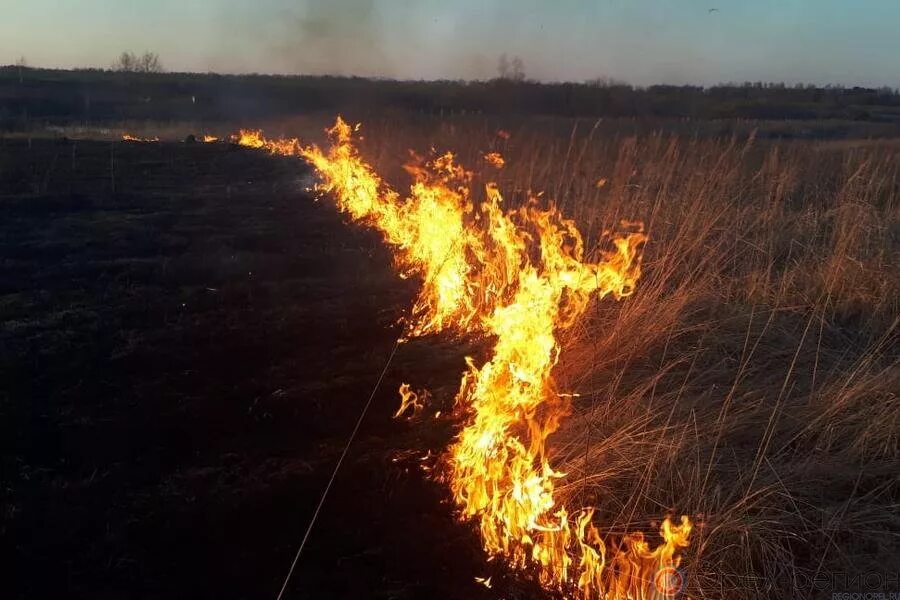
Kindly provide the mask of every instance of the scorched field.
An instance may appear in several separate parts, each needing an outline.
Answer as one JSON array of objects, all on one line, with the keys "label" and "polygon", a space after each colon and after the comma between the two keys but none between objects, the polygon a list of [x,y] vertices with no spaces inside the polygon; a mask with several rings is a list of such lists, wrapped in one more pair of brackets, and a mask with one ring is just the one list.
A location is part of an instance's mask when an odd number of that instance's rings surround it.
[{"label": "scorched field", "polygon": [[14,597],[276,597],[297,556],[284,596],[312,598],[793,598],[895,590],[900,564],[900,352],[900,145],[889,140],[774,141],[745,129],[726,136],[636,130],[627,123],[544,118],[428,117],[397,114],[357,120],[312,117],[212,132],[177,130],[0,138],[0,423],[3,514],[0,529]]}]

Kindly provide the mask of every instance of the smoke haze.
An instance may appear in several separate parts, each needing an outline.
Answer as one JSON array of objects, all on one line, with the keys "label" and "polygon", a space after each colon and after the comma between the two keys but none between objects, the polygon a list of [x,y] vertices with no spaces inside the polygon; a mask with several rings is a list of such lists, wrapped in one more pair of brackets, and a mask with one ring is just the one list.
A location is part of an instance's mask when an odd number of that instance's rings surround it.
[{"label": "smoke haze", "polygon": [[871,0],[865,7],[842,0],[723,0],[713,3],[719,10],[710,13],[708,0],[484,0],[255,0],[156,0],[152,3],[96,0],[62,3],[50,0],[0,0],[0,64],[12,64],[24,56],[30,65],[56,67],[107,67],[123,50],[158,52],[169,70],[380,76],[405,79],[483,79],[497,76],[497,58],[503,53],[522,58],[529,79],[579,81],[608,76],[638,84],[739,82],[748,80],[900,86],[900,42],[895,23],[900,22],[900,4],[893,0]]}]

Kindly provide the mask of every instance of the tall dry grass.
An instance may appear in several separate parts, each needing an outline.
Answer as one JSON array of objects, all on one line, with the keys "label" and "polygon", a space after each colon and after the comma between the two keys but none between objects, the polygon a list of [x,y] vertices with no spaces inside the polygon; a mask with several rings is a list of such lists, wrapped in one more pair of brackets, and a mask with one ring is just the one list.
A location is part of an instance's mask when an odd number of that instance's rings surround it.
[{"label": "tall dry grass", "polygon": [[[621,219],[643,220],[652,238],[645,251],[644,274],[634,295],[623,302],[597,301],[577,328],[567,333],[556,376],[561,388],[579,393],[570,416],[552,438],[553,464],[567,474],[561,491],[569,505],[597,505],[598,521],[610,536],[640,529],[651,534],[663,515],[689,514],[698,525],[684,560],[689,595],[700,598],[796,598],[846,592],[830,574],[900,573],[900,354],[898,350],[900,287],[900,154],[897,144],[777,142],[648,134],[637,137],[619,133],[610,125],[539,119],[501,123],[480,119],[433,120],[391,116],[364,123],[363,154],[399,188],[407,181],[399,168],[409,150],[452,149],[463,163],[498,181],[510,204],[539,189],[579,223],[589,249],[596,253]],[[503,171],[492,171],[480,157],[487,151],[500,151],[508,161]]]}]

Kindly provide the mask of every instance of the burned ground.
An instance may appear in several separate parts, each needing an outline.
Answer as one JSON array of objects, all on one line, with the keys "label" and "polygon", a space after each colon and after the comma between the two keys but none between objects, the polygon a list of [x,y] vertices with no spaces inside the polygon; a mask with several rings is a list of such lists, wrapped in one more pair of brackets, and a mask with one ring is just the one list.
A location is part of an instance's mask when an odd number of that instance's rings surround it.
[{"label": "burned ground", "polygon": [[[401,331],[396,324],[419,284],[397,277],[377,234],[346,222],[327,199],[317,202],[304,191],[311,178],[303,164],[221,144],[38,141],[21,132],[0,142],[0,412],[1,548],[12,575],[12,597],[274,597],[334,464]],[[643,220],[650,233],[637,292],[623,302],[600,301],[564,341],[555,381],[581,396],[551,441],[552,463],[569,476],[559,488],[571,501],[598,506],[598,527],[611,538],[637,530],[654,539],[659,516],[687,514],[697,523],[682,564],[692,598],[819,598],[810,587],[814,577],[830,577],[827,592],[888,591],[897,568],[898,398],[898,148],[896,140],[838,139],[815,143],[657,134],[635,137],[573,122],[534,118],[515,128],[489,120],[394,115],[366,122],[361,153],[400,191],[409,149],[453,149],[463,165],[480,165],[485,151],[501,151],[507,166],[489,171],[514,203],[527,190],[545,190],[577,222],[593,255],[603,249],[601,233],[624,217]],[[541,597],[481,554],[477,533],[455,522],[446,489],[420,470],[422,455],[445,448],[457,424],[445,419],[463,368],[463,352],[483,360],[485,348],[433,337],[400,346],[297,568],[290,597]],[[390,419],[401,380],[434,393],[429,409],[415,424]],[[307,117],[272,129],[309,139],[325,125]],[[879,586],[847,590],[836,577],[840,574],[876,574]],[[171,124],[172,136],[145,127],[138,134],[183,140],[186,125]],[[474,581],[491,575],[491,592]],[[81,125],[66,135],[90,135]]]},{"label": "burned ground", "polygon": [[[347,224],[328,202],[315,202],[305,191],[309,174],[303,165],[220,144],[140,144],[10,139],[0,141],[0,428],[3,511],[0,532],[11,598],[63,597],[274,597],[335,462],[395,343],[398,318],[411,300],[415,284],[398,279],[376,234]],[[418,469],[423,452],[442,449],[452,434],[452,422],[432,419],[425,428],[390,419],[401,379],[428,386],[448,403],[462,362],[458,345],[433,340],[400,347],[316,525],[291,584],[296,597],[479,597],[487,592],[473,577],[500,574],[483,560],[477,535],[455,522],[443,489]]]}]

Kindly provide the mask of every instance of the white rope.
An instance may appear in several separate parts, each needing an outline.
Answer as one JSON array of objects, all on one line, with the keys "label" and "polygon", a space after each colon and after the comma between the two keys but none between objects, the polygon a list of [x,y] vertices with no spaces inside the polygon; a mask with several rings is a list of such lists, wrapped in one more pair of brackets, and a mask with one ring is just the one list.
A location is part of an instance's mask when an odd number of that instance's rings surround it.
[{"label": "white rope", "polygon": [[280,590],[275,600],[281,600],[285,592],[309,536],[327,496],[345,457],[378,390],[399,346],[401,338],[398,338],[384,367],[361,413],[325,488],[311,519]]}]

